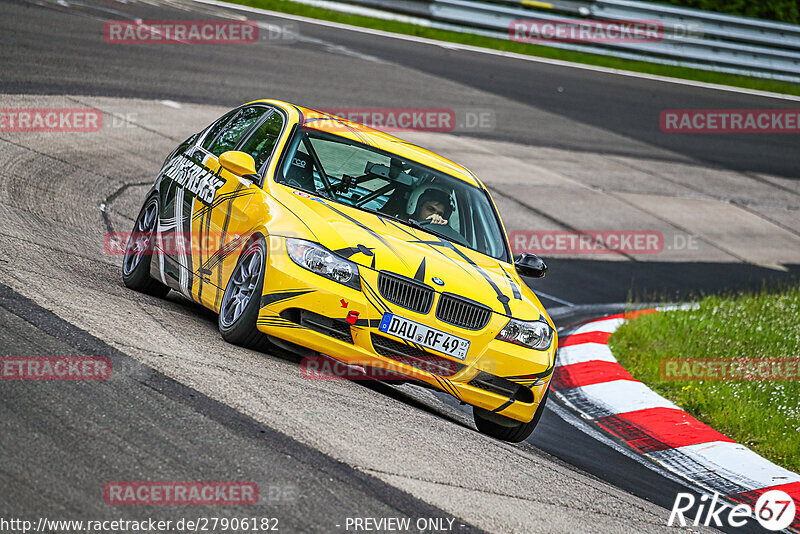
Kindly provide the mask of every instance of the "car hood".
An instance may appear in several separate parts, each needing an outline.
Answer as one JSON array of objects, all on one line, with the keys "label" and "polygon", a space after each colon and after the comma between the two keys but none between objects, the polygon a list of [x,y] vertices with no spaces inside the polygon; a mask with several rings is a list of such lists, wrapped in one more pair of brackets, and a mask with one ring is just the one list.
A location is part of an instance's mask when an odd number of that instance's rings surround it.
[{"label": "car hood", "polygon": [[379,271],[388,271],[421,281],[439,292],[453,293],[490,306],[495,312],[525,320],[537,320],[543,309],[533,292],[523,284],[512,265],[497,260],[429,233],[377,215],[277,185],[280,201],[311,229],[316,241],[337,254],[364,267]]}]

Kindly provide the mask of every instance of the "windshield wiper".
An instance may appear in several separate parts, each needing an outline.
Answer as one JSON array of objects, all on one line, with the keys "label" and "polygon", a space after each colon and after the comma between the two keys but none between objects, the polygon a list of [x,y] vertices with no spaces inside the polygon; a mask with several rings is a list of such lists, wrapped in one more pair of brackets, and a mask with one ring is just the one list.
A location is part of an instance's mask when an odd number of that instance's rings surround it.
[{"label": "windshield wiper", "polygon": [[426,225],[422,225],[417,221],[413,219],[403,219],[389,215],[373,209],[351,204],[344,204],[356,209],[370,213],[380,217],[384,217],[422,231],[469,248],[470,248],[468,244],[459,240],[455,239],[450,236],[437,232],[431,229]]},{"label": "windshield wiper", "polygon": [[351,205],[351,207],[371,213],[377,216],[384,217],[411,227],[442,237],[447,238],[447,237],[431,231],[427,229],[417,221],[413,219],[403,219],[389,215],[374,209],[363,207],[364,206]]},{"label": "windshield wiper", "polygon": [[453,237],[436,231],[430,227],[433,225],[423,225],[419,222],[414,219],[410,218],[406,221],[400,219],[396,219],[407,224],[412,227],[422,231],[436,236],[469,248],[469,246],[467,243]]},{"label": "windshield wiper", "polygon": [[408,224],[408,225],[420,230],[427,231],[427,230],[421,223],[416,220],[412,218],[410,218],[405,221],[400,221]]}]

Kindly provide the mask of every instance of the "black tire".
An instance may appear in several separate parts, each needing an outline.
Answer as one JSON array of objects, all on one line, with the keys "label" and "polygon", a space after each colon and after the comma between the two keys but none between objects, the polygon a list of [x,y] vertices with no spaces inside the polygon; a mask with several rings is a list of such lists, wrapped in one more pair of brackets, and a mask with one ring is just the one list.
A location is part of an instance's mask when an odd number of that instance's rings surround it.
[{"label": "black tire", "polygon": [[145,202],[140,211],[134,224],[133,230],[126,244],[125,254],[123,259],[122,274],[123,281],[126,287],[143,293],[161,298],[167,295],[170,288],[159,281],[152,278],[150,273],[153,245],[153,234],[156,228],[158,220],[158,200],[156,196],[151,196]]},{"label": "black tire", "polygon": [[480,432],[500,440],[514,443],[518,443],[523,441],[530,436],[536,427],[544,411],[549,393],[549,385],[531,421],[527,423],[519,422],[477,407],[473,407],[473,415],[476,426]]},{"label": "black tire", "polygon": [[[222,299],[218,321],[218,326],[223,339],[233,344],[253,349],[260,350],[266,348],[269,344],[267,336],[257,330],[257,321],[266,268],[266,247],[263,239],[259,236],[253,239],[244,247],[225,289]],[[258,264],[259,269],[257,279],[253,282],[245,303],[239,313],[231,314],[231,307],[236,305],[236,294],[237,288],[240,296],[243,288],[238,282],[242,281],[236,277],[242,275],[242,268],[250,270],[254,267],[254,263]],[[254,262],[255,254],[259,258]]]}]

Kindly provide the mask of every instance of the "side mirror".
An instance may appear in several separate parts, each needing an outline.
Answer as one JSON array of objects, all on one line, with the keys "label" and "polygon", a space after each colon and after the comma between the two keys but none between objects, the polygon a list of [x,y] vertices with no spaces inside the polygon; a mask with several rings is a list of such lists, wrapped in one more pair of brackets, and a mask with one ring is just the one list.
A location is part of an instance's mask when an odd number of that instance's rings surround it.
[{"label": "side mirror", "polygon": [[515,257],[515,268],[520,275],[536,278],[542,278],[546,275],[547,269],[547,265],[543,260],[534,254],[523,253]]},{"label": "side mirror", "polygon": [[227,151],[220,155],[219,160],[220,164],[223,168],[236,175],[243,177],[256,175],[255,162],[252,156],[246,153],[238,151]]}]

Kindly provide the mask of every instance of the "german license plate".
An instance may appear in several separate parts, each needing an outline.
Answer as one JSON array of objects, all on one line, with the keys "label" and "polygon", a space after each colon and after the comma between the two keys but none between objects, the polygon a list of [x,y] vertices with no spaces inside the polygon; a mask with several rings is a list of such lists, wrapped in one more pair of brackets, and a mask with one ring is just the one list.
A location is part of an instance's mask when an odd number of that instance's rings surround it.
[{"label": "german license plate", "polygon": [[460,360],[465,360],[470,345],[470,341],[387,312],[383,316],[379,327],[380,331],[445,354]]}]

